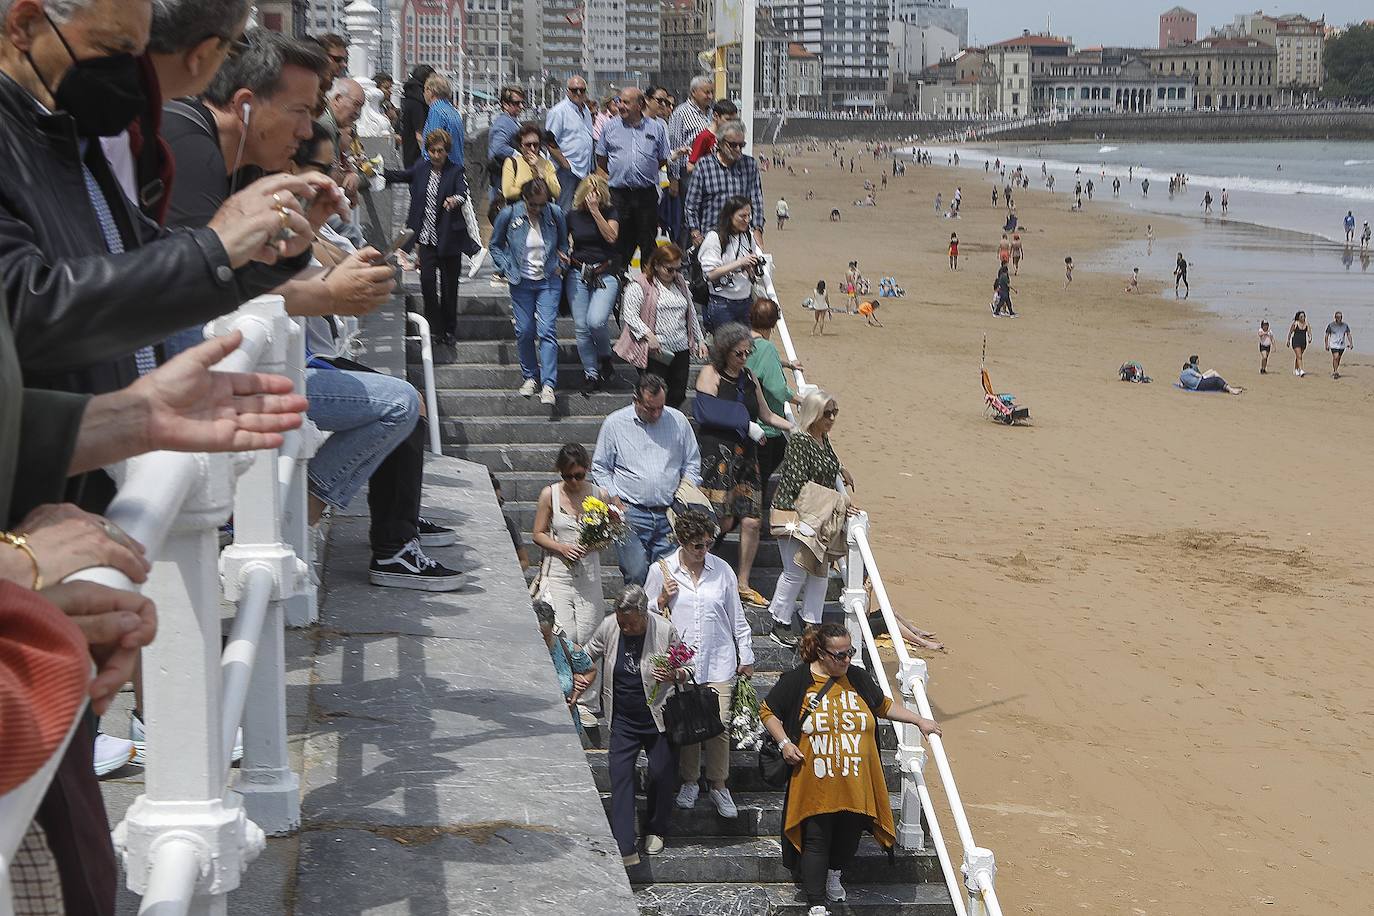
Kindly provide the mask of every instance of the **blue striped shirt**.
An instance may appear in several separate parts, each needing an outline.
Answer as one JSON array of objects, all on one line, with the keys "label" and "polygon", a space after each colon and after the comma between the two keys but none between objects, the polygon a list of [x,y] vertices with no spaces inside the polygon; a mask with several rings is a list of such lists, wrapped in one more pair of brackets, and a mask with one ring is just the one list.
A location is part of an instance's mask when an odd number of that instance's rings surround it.
[{"label": "blue striped shirt", "polygon": [[632,404],[608,414],[602,425],[597,439],[592,471],[593,480],[610,494],[632,504],[649,507],[666,507],[670,504],[683,477],[698,485],[701,481],[701,458],[696,438],[686,417],[677,409],[666,407],[658,421],[651,424],[641,420]]}]

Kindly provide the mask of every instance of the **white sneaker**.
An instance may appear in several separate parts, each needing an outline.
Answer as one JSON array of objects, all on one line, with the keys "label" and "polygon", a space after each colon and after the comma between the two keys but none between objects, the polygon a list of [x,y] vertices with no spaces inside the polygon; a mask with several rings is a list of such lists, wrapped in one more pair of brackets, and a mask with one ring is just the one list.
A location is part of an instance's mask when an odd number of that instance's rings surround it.
[{"label": "white sneaker", "polygon": [[699,797],[700,787],[697,782],[689,782],[683,784],[679,792],[676,800],[676,804],[680,809],[689,810],[695,806]]},{"label": "white sneaker", "polygon": [[659,836],[650,834],[645,837],[645,854],[652,856],[657,855],[663,852],[665,844],[663,838]]},{"label": "white sneaker", "polygon": [[[135,755],[132,761],[135,765],[146,766],[146,731],[143,721],[131,711],[129,736],[135,750]],[[235,745],[231,753],[231,763],[241,762],[244,753],[242,727],[236,731]]]},{"label": "white sneaker", "polygon": [[738,817],[738,810],[727,788],[719,790],[711,789],[708,794],[711,801],[715,806],[720,816],[729,819]]},{"label": "white sneaker", "polygon": [[541,392],[540,399],[541,404],[546,405],[556,405],[556,398],[554,388],[548,385],[544,385]]},{"label": "white sneaker", "polygon": [[584,728],[597,728],[599,724],[598,720],[593,712],[585,706],[579,705],[576,706],[580,721]]},{"label": "white sneaker", "polygon": [[97,732],[94,747],[94,771],[97,778],[107,775],[134,761],[135,751],[133,742]]},{"label": "white sneaker", "polygon": [[537,382],[531,378],[524,381],[518,390],[519,395],[527,398],[533,395],[537,386]]},{"label": "white sneaker", "polygon": [[827,899],[833,902],[843,902],[846,898],[846,892],[840,881],[841,875],[841,870],[827,870],[826,893]]},{"label": "white sneaker", "polygon": [[818,905],[810,908],[808,912],[808,916],[830,916],[830,911],[824,906]]},{"label": "white sneaker", "polygon": [[488,248],[481,248],[477,254],[472,256],[468,274],[470,279],[475,278],[483,264],[488,253]]}]

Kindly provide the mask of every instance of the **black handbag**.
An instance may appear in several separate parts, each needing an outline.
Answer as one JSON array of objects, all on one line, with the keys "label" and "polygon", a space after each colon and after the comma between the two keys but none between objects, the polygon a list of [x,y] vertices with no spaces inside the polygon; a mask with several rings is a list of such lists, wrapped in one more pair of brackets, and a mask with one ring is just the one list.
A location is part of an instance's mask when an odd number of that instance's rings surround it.
[{"label": "black handbag", "polygon": [[666,734],[672,743],[679,746],[696,744],[719,735],[726,730],[721,720],[718,695],[714,688],[698,684],[691,678],[686,685],[674,685],[673,694],[666,700],[663,716]]},{"label": "black handbag", "polygon": [[701,265],[699,254],[699,246],[688,249],[687,256],[688,268],[687,272],[688,286],[691,297],[699,307],[704,307],[708,304],[710,296],[710,284]]},{"label": "black handbag", "polygon": [[[770,733],[765,732],[762,744],[758,753],[758,768],[761,779],[768,785],[774,788],[781,788],[785,786],[793,771],[793,765],[786,761],[779,746]],[[807,705],[806,713],[798,724],[796,734],[786,733],[794,745],[799,741],[806,721],[819,705],[822,700],[837,681],[832,677]]]}]

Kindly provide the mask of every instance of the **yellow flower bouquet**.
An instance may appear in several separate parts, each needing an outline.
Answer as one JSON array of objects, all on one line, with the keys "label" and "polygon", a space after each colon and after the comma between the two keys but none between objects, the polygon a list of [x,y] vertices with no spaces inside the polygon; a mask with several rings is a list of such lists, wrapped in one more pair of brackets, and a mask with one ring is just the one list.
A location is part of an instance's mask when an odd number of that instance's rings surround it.
[{"label": "yellow flower bouquet", "polygon": [[623,515],[619,509],[594,496],[588,496],[583,500],[577,520],[580,530],[578,544],[589,552],[602,550],[623,538],[627,530]]}]

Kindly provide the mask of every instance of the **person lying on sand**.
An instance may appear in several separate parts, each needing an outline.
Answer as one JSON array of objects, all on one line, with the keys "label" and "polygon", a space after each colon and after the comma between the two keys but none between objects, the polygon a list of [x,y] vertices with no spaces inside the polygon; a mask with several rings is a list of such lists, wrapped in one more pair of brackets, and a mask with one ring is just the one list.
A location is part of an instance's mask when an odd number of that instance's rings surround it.
[{"label": "person lying on sand", "polygon": [[[924,649],[942,652],[947,651],[945,646],[935,639],[935,633],[921,629],[894,611],[894,616],[902,637],[910,649]],[[870,583],[866,580],[868,615],[868,621],[878,647],[885,648],[884,643],[890,643],[892,639]]]},{"label": "person lying on sand", "polygon": [[1198,364],[1198,356],[1191,356],[1189,362],[1185,363],[1180,373],[1179,380],[1180,385],[1188,390],[1199,391],[1224,391],[1229,394],[1238,395],[1242,394],[1244,389],[1239,387],[1229,385],[1215,370],[1199,371]]}]

